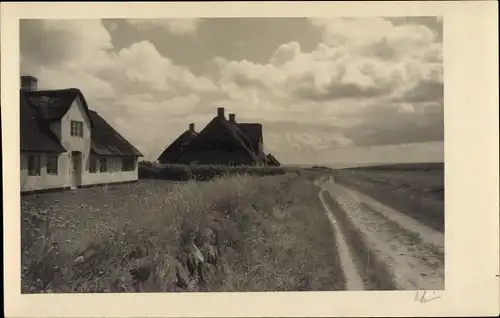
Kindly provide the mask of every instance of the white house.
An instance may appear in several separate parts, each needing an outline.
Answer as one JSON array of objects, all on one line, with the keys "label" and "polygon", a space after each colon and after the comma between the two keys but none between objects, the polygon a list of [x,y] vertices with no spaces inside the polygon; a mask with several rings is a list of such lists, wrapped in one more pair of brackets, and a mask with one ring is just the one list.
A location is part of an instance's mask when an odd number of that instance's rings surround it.
[{"label": "white house", "polygon": [[21,192],[44,190],[62,188],[75,188],[99,184],[137,181],[138,177],[138,158],[144,156],[102,118],[95,112],[90,110],[81,91],[75,88],[56,90],[37,90],[37,79],[30,76],[21,76],[20,105]]}]

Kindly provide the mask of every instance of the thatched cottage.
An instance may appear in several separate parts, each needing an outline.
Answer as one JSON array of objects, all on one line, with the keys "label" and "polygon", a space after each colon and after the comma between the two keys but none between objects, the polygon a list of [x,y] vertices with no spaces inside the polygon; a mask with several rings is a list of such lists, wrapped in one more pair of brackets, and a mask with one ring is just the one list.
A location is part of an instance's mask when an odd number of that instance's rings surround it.
[{"label": "thatched cottage", "polygon": [[143,155],[122,136],[107,122],[97,112],[90,110],[84,97],[80,90],[75,88],[38,91],[37,86],[37,79],[30,76],[21,76],[20,103],[21,192],[63,188],[76,188],[90,185],[134,181],[138,179],[137,160]]},{"label": "thatched cottage", "polygon": [[158,161],[162,163],[185,164],[199,164],[230,165],[234,166],[239,165],[262,166],[267,165],[268,159],[263,150],[263,142],[262,125],[258,123],[237,123],[235,114],[229,114],[229,119],[226,119],[224,108],[220,107],[217,110],[217,114],[200,132],[196,132],[194,128],[194,124],[189,124],[189,129],[181,135],[159,156]]}]

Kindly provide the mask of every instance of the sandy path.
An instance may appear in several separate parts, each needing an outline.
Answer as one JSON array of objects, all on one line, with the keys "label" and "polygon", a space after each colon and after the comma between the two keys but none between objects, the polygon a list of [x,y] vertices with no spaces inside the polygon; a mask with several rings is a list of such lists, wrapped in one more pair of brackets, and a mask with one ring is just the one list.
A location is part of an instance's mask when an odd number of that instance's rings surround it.
[{"label": "sandy path", "polygon": [[[335,241],[339,255],[341,266],[344,272],[345,281],[347,290],[364,290],[364,284],[362,279],[358,273],[351,254],[346,242],[346,239],[342,231],[335,218],[334,213],[330,209],[327,203],[326,203],[322,194],[323,190],[322,190],[319,195],[320,200],[324,207],[328,218],[330,222],[333,227],[335,235]],[[322,181],[321,181],[316,184],[321,185]]]},{"label": "sandy path", "polygon": [[[333,199],[338,203],[341,209],[345,212],[356,229],[362,233],[364,243],[378,260],[382,262],[393,277],[393,282],[397,289],[413,290],[418,289],[436,290],[444,289],[444,235],[439,233],[361,193],[336,184],[332,178],[322,180],[318,183],[324,191],[328,191]],[[348,274],[354,267],[347,261],[342,262],[346,277],[353,274]],[[334,213],[321,198],[327,214],[331,214],[334,221]],[[340,252],[342,243],[337,238],[337,244]],[[336,233],[342,233],[342,229],[336,226]],[[346,245],[347,252],[343,252],[346,256],[351,255]],[[345,244],[345,238],[340,234],[342,238]]]}]

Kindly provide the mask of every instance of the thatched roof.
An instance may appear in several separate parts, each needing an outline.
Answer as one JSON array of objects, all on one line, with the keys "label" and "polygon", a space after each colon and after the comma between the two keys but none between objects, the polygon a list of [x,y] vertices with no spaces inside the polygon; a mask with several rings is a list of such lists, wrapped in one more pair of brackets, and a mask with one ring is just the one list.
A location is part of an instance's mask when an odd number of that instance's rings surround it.
[{"label": "thatched roof", "polygon": [[55,135],[50,129],[39,113],[30,105],[23,94],[20,94],[20,150],[23,151],[44,152],[55,153],[62,153],[67,151],[61,144]]},{"label": "thatched roof", "polygon": [[181,153],[182,149],[188,145],[198,134],[196,131],[187,130],[180,135],[177,139],[168,146],[158,158],[159,163],[173,163],[177,161],[177,159]]},{"label": "thatched roof", "polygon": [[262,125],[258,123],[237,123],[238,128],[245,134],[250,141],[251,147],[251,149],[256,153],[260,152],[259,151],[259,143],[263,142]]},{"label": "thatched roof", "polygon": [[80,97],[85,113],[87,114],[91,124],[91,151],[99,155],[120,156],[134,156],[139,157],[143,155],[122,136],[108,123],[99,115],[95,111],[90,111],[82,94],[78,89],[71,88],[62,90],[28,91],[20,90],[21,122],[20,121],[21,136],[21,151],[28,151],[51,152],[66,152],[55,135],[49,127],[50,123],[61,119],[70,108],[76,98]]},{"label": "thatched roof", "polygon": [[91,133],[91,151],[96,154],[106,156],[140,157],[143,157],[142,153],[133,146],[95,111],[90,111],[91,119],[94,124]]},{"label": "thatched roof", "polygon": [[252,142],[238,126],[238,125],[230,122],[224,118],[219,116],[212,119],[202,131],[185,147],[184,152],[213,151],[221,150],[233,152],[236,151],[246,154],[253,161],[258,161],[258,157],[252,149]]},{"label": "thatched roof", "polygon": [[83,95],[79,89],[73,88],[68,89],[33,91],[21,91],[30,104],[36,107],[45,120],[50,122],[60,120],[67,112],[76,98],[80,97],[84,109],[88,117],[90,118],[89,108]]}]

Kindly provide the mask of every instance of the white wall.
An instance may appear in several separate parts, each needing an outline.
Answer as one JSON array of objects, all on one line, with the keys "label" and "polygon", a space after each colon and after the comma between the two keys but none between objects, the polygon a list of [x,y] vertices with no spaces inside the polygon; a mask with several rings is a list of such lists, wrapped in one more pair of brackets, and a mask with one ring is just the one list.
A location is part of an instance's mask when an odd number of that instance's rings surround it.
[{"label": "white wall", "polygon": [[96,170],[98,170],[94,173],[90,173],[88,169],[88,163],[87,165],[87,169],[84,174],[82,179],[83,185],[98,184],[120,182],[134,181],[138,179],[138,169],[137,158],[135,161],[135,169],[132,171],[122,171],[122,157],[111,158],[113,157],[107,157],[107,172],[100,172],[99,161],[97,161]]},{"label": "white wall", "polygon": [[[60,154],[58,160],[58,174],[56,175],[47,174],[46,164],[47,164],[47,154],[36,154],[40,156],[40,176],[28,176],[28,153],[21,153],[21,160],[20,164],[21,168],[21,191],[41,190],[46,189],[68,187],[70,186],[69,181],[65,172],[68,164],[67,155],[66,153]],[[29,153],[34,154],[36,153]]]}]

